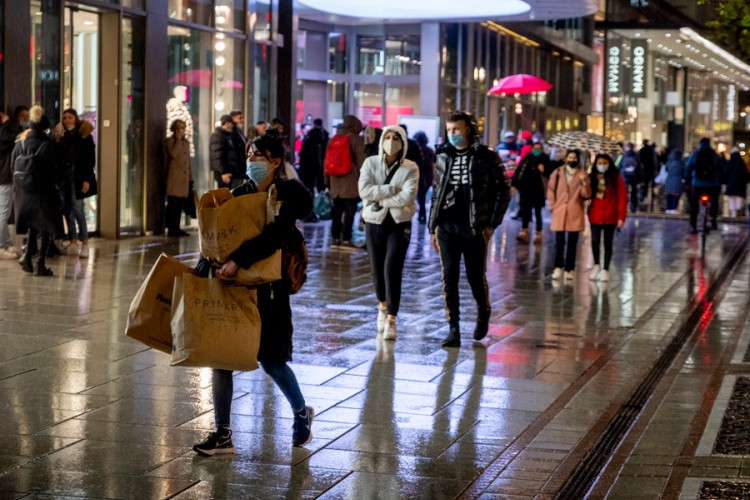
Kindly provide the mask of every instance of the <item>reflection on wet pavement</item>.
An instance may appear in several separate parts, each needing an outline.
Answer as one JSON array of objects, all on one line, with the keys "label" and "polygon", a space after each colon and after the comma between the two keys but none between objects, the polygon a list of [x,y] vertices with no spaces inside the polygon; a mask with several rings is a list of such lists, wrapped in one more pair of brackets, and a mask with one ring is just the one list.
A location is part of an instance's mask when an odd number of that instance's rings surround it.
[{"label": "reflection on wet pavement", "polygon": [[673,327],[706,291],[747,233],[745,226],[727,225],[710,237],[706,262],[700,260],[698,241],[686,233],[686,220],[633,219],[617,239],[610,283],[591,282],[586,272],[591,263],[588,237],[582,239],[574,283],[552,285],[553,237],[546,232],[543,246],[516,244],[517,222],[508,222],[493,236],[487,268],[493,310],[489,335],[481,342],[470,342],[476,312],[467,281],[462,277],[462,349],[441,349],[440,343],[447,333],[441,291],[440,266],[423,226],[415,225],[405,268],[398,341],[386,343],[376,336],[376,305],[366,252],[331,250],[327,223],[307,224],[305,230],[311,261],[306,286],[292,299],[295,331],[294,368],[308,403],[315,407],[314,440],[304,449],[291,447],[291,418],[285,398],[262,371],[235,374],[233,417],[235,456],[209,459],[197,458],[189,448],[213,427],[209,369],[170,368],[168,357],[123,336],[129,302],[161,251],[191,264],[197,261],[197,237],[172,240],[157,238],[94,242],[89,260],[62,257],[51,260],[54,278],[27,276],[14,262],[0,261],[6,280],[0,292],[0,488],[1,498],[20,498],[27,494],[106,498],[453,498],[479,487],[490,498],[535,495],[610,404],[650,367]]}]

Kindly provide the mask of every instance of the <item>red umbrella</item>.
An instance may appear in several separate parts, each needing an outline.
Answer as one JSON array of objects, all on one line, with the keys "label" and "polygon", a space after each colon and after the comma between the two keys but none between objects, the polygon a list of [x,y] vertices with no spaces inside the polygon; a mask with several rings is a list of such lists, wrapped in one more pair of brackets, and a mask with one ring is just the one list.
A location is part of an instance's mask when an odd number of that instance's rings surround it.
[{"label": "red umbrella", "polygon": [[538,92],[545,92],[552,88],[552,84],[540,78],[526,74],[518,74],[508,76],[502,79],[488,91],[488,95],[511,94],[526,94]]}]

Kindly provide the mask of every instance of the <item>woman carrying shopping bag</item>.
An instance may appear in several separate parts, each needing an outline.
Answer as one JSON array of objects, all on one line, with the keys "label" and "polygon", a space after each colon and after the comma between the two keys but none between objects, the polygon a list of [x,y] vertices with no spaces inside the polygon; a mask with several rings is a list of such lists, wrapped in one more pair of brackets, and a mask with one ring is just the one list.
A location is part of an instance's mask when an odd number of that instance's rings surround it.
[{"label": "woman carrying shopping bag", "polygon": [[[281,202],[279,212],[272,223],[268,224],[260,235],[242,244],[221,267],[216,274],[219,279],[233,280],[241,268],[248,268],[253,264],[267,258],[280,249],[294,236],[296,220],[306,218],[312,210],[311,196],[305,187],[296,180],[284,180],[283,170],[285,150],[282,142],[272,131],[265,133],[251,142],[247,167],[248,181],[233,191],[235,196],[268,190],[273,184],[277,192],[277,200]],[[292,441],[294,446],[303,446],[312,440],[311,427],[314,415],[313,408],[306,405],[295,375],[287,363],[292,360],[292,313],[290,303],[290,281],[283,275],[281,280],[258,286],[257,291],[259,312],[262,326],[258,361],[262,368],[274,381],[290,403],[294,416]],[[216,431],[209,434],[206,440],[193,446],[193,450],[202,455],[209,456],[219,453],[234,453],[234,447],[231,438],[230,415],[233,396],[233,378],[230,370],[213,369],[212,374],[212,390]],[[202,259],[197,269],[200,274],[207,276],[212,263],[206,259]]]},{"label": "woman carrying shopping bag", "polygon": [[557,281],[564,277],[567,282],[573,279],[576,259],[577,246],[579,235],[585,228],[585,213],[584,202],[591,197],[591,187],[588,174],[580,166],[580,150],[572,149],[567,152],[565,159],[565,166],[557,169],[552,173],[548,185],[547,197],[550,203],[550,208],[552,215],[550,229],[555,232],[556,241],[555,250],[555,267],[552,277],[553,281]]},{"label": "woman carrying shopping bag", "polygon": [[362,217],[365,222],[366,241],[377,299],[379,303],[377,321],[378,334],[382,332],[384,340],[396,340],[396,318],[399,309],[403,268],[411,234],[411,221],[416,211],[416,198],[419,185],[419,166],[414,162],[406,159],[407,139],[405,130],[397,125],[384,128],[380,143],[379,155],[368,157],[364,162],[358,184],[359,194],[363,201]]},{"label": "woman carrying shopping bag", "polygon": [[[594,160],[595,169],[591,176],[591,191],[592,195],[588,213],[591,229],[591,239],[594,265],[589,274],[590,279],[594,280],[598,278],[603,282],[607,282],[609,278],[609,268],[612,256],[615,230],[623,227],[626,218],[627,210],[627,191],[623,180],[609,155],[599,153]],[[601,237],[604,233],[604,256],[603,271],[600,263],[600,257]]]}]

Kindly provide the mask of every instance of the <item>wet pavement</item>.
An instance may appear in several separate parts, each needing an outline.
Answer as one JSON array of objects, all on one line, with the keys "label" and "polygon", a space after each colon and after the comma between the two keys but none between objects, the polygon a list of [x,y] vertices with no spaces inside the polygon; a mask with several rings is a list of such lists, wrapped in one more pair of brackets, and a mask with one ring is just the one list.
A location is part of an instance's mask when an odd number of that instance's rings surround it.
[{"label": "wet pavement", "polygon": [[555,498],[574,478],[586,476],[581,465],[602,433],[612,425],[681,332],[686,336],[639,409],[591,486],[593,498],[698,498],[702,492],[740,491],[750,479],[750,460],[741,455],[718,454],[714,446],[737,377],[750,374],[745,356],[750,342],[748,279],[744,250],[747,225],[725,224],[709,236],[706,259],[699,258],[699,239],[688,234],[685,218],[632,218],[617,239],[610,283],[590,282],[587,271],[591,263],[588,237],[581,240],[575,282],[552,284],[553,237],[546,231],[543,246],[516,244],[519,222],[507,221],[495,235],[489,252],[488,275],[493,310],[488,338],[472,342],[475,309],[468,285],[462,277],[462,348],[445,350],[439,346],[448,329],[444,317],[439,264],[423,226],[415,224],[404,272],[404,291],[395,344],[376,338],[376,305],[365,251],[331,249],[327,222],[305,225],[311,261],[307,283],[292,300],[295,330],[294,368],[306,399],[316,410],[312,443],[303,449],[291,447],[291,413],[284,397],[262,371],[236,373],[233,424],[236,455],[209,459],[197,457],[189,448],[213,428],[209,370],[169,367],[169,357],[123,336],[130,301],[161,251],[193,264],[197,259],[197,238],[93,241],[90,260],[62,257],[50,261],[55,277],[31,277],[14,262],[1,261],[0,318],[0,498],[438,498]]}]

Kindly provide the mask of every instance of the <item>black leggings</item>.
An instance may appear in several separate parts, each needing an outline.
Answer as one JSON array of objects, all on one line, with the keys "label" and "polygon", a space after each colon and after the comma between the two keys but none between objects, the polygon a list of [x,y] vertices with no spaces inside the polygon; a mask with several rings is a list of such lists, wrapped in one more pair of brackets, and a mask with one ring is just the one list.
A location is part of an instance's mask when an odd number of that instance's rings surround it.
[{"label": "black leggings", "polygon": [[389,214],[382,224],[367,223],[365,227],[366,239],[372,274],[378,302],[387,302],[387,313],[394,316],[398,315],[401,297],[401,290],[403,269],[411,234],[411,221],[396,223]]},{"label": "black leggings", "polygon": [[[579,232],[555,231],[556,239],[555,268],[560,268],[564,267],[564,271],[574,271],[575,265],[578,239],[579,237]],[[566,234],[567,236],[567,249],[566,246]]]},{"label": "black leggings", "polygon": [[533,211],[535,216],[536,230],[538,232],[542,231],[542,225],[543,221],[542,216],[542,206],[534,206],[530,203],[524,203],[522,200],[520,209],[522,220],[522,229],[528,229],[531,220],[532,212]]},{"label": "black leggings", "polygon": [[610,264],[613,251],[613,242],[616,226],[615,224],[605,224],[601,225],[591,223],[591,239],[594,264],[599,266],[600,262],[601,232],[604,231],[604,262],[603,269],[608,271]]}]

